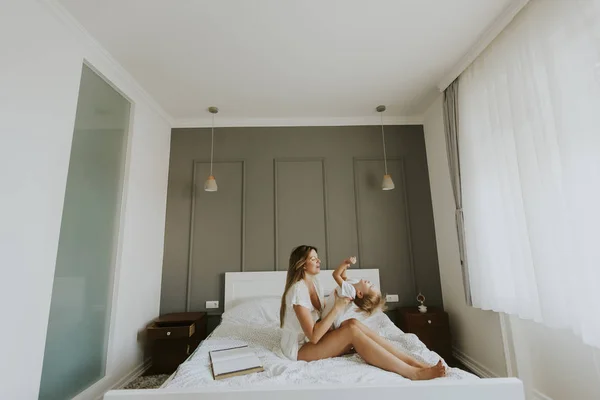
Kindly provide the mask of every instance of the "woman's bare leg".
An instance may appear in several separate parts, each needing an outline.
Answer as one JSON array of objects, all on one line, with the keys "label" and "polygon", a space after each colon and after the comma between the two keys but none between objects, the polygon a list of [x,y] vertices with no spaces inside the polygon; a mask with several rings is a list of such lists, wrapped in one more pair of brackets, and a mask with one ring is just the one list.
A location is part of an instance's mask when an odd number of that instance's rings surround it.
[{"label": "woman's bare leg", "polygon": [[341,324],[342,326],[350,324],[356,324],[359,329],[378,344],[384,348],[398,358],[408,364],[415,367],[420,368],[427,368],[431,366],[417,360],[409,355],[404,353],[391,344],[388,340],[382,337],[375,332],[359,321],[355,319],[350,319],[345,321]]},{"label": "woman's bare leg", "polygon": [[353,347],[366,362],[382,369],[393,372],[410,379],[417,380],[431,379],[443,376],[445,372],[441,363],[433,367],[422,369],[409,365],[395,356],[377,343],[368,336],[354,323],[350,323],[336,330],[328,332],[317,344],[307,343],[302,346],[298,353],[298,360],[311,361],[334,357],[343,354]]}]

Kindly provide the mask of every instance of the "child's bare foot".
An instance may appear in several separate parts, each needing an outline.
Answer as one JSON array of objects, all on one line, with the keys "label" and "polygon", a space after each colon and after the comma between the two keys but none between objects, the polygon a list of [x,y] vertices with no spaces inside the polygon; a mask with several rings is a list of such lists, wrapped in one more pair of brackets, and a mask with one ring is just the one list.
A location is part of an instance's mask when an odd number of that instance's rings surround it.
[{"label": "child's bare foot", "polygon": [[442,377],[446,375],[445,367],[440,360],[435,366],[421,369],[416,372],[415,380],[428,380],[437,378]]}]

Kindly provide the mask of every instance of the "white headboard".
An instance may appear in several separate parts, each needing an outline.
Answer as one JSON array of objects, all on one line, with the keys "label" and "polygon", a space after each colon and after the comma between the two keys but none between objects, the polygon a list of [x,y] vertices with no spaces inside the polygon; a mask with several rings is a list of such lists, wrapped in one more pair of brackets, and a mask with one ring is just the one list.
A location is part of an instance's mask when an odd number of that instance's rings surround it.
[{"label": "white headboard", "polygon": [[[225,289],[224,310],[226,311],[238,304],[246,300],[266,296],[282,296],[285,287],[286,271],[271,271],[267,272],[231,272],[225,273]],[[379,269],[351,269],[347,271],[347,278],[364,279],[371,281],[376,287],[380,287]],[[332,291],[337,285],[332,276],[333,270],[322,270],[317,277],[326,295]]]}]

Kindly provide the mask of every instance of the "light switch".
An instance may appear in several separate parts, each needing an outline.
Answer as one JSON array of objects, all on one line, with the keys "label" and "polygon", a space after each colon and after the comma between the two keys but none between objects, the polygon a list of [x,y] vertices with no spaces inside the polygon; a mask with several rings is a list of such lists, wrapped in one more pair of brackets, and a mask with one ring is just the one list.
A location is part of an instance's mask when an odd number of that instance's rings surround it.
[{"label": "light switch", "polygon": [[398,302],[399,300],[399,296],[396,294],[387,294],[386,297],[386,302]]}]

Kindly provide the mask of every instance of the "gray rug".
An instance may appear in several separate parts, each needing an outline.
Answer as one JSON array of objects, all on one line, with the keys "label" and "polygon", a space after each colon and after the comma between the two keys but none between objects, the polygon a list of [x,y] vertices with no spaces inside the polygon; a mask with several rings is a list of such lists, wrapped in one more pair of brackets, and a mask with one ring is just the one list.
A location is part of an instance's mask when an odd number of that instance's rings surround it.
[{"label": "gray rug", "polygon": [[165,374],[159,375],[153,375],[141,376],[137,378],[122,388],[124,389],[150,389],[159,388],[166,380],[171,375]]}]

